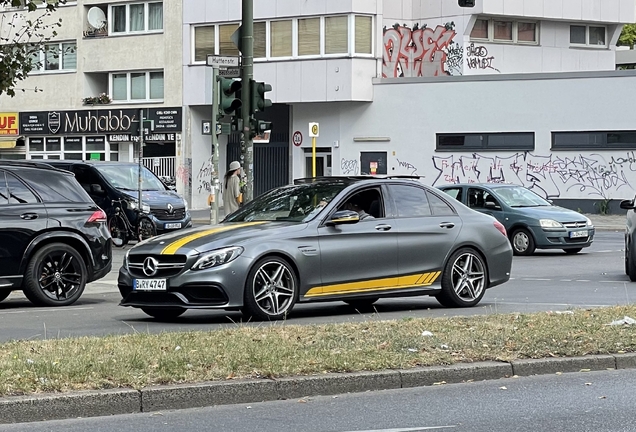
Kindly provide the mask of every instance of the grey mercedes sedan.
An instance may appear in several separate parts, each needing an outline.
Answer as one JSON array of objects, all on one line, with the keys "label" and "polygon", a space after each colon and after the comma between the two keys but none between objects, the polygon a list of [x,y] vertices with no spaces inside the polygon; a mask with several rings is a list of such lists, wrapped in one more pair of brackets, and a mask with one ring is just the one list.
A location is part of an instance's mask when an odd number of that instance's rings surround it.
[{"label": "grey mercedes sedan", "polygon": [[227,217],[218,225],[182,230],[143,241],[129,250],[119,271],[118,286],[122,296],[121,305],[140,308],[147,314],[159,319],[173,319],[190,309],[240,309],[248,316],[262,320],[274,320],[286,317],[297,302],[342,301],[359,308],[370,306],[380,298],[425,295],[434,296],[442,305],[450,307],[470,307],[479,303],[486,289],[509,281],[513,253],[503,225],[494,218],[472,210],[440,191],[422,184],[416,178],[388,177],[326,177],[296,180],[295,184],[275,189],[257,198]]}]

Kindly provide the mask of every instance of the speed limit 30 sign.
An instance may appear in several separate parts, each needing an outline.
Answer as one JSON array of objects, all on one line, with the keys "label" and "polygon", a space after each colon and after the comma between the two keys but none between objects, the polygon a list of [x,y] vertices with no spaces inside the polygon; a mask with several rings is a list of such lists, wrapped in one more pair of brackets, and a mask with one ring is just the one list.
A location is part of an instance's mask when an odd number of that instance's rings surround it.
[{"label": "speed limit 30 sign", "polygon": [[303,139],[302,133],[300,131],[296,131],[293,133],[292,140],[294,145],[298,147],[299,146],[301,146]]}]

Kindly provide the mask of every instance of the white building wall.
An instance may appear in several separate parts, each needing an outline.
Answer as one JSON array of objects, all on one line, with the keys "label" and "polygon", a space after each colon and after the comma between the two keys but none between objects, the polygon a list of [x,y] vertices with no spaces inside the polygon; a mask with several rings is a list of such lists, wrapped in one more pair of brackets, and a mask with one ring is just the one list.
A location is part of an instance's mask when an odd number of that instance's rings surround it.
[{"label": "white building wall", "polygon": [[[293,107],[293,130],[307,131],[308,122],[319,122],[321,126],[317,146],[331,147],[333,152],[333,175],[361,173],[360,151],[386,151],[388,158],[388,174],[416,174],[424,177],[423,182],[430,185],[458,182],[506,181],[532,187],[550,197],[574,199],[620,199],[633,197],[636,190],[636,154],[630,150],[551,151],[551,133],[561,131],[620,131],[636,129],[629,116],[617,116],[610,106],[628,106],[636,96],[636,74],[611,72],[599,77],[590,74],[509,76],[504,79],[455,78],[396,80],[375,84],[375,101],[371,104],[300,104]],[[436,133],[483,133],[488,132],[535,132],[535,151],[505,151],[435,152]],[[301,146],[293,149],[294,177],[304,177],[303,149],[311,146],[310,140],[305,140]]]}]

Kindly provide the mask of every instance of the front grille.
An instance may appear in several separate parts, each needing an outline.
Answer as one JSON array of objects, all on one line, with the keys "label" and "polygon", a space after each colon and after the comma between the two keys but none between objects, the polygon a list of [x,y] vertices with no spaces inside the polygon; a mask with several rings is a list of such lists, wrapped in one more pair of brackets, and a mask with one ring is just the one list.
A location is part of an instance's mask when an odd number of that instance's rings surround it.
[{"label": "front grille", "polygon": [[587,222],[585,221],[579,221],[575,222],[566,222],[562,223],[564,227],[571,229],[576,228],[583,228],[587,226]]},{"label": "front grille", "polygon": [[174,208],[172,214],[166,209],[151,208],[151,212],[157,219],[162,220],[179,220],[185,218],[186,211],[184,206],[180,208]]},{"label": "front grille", "polygon": [[[128,266],[131,276],[139,278],[146,278],[150,277],[155,278],[169,278],[177,275],[182,271],[186,263],[187,257],[183,255],[136,255],[131,254],[128,258]],[[153,258],[158,262],[157,267],[158,271],[155,275],[151,276],[146,275],[143,270],[144,262],[149,256]]]}]

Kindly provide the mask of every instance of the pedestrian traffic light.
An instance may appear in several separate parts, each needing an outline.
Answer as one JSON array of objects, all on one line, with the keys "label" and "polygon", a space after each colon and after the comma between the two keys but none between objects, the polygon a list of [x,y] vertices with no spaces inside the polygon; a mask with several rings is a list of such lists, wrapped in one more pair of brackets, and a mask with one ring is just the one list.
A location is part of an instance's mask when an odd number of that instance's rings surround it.
[{"label": "pedestrian traffic light", "polygon": [[251,99],[250,114],[263,111],[267,108],[272,106],[271,100],[265,98],[265,93],[272,90],[272,86],[263,82],[257,82],[253,80],[250,80]]},{"label": "pedestrian traffic light", "polygon": [[474,7],[475,5],[475,0],[458,0],[458,3],[460,7]]},{"label": "pedestrian traffic light", "polygon": [[241,101],[241,97],[240,93],[242,85],[242,81],[235,79],[222,77],[218,77],[219,87],[219,97],[218,101],[219,115],[219,119],[226,115],[235,116],[240,116]]}]

